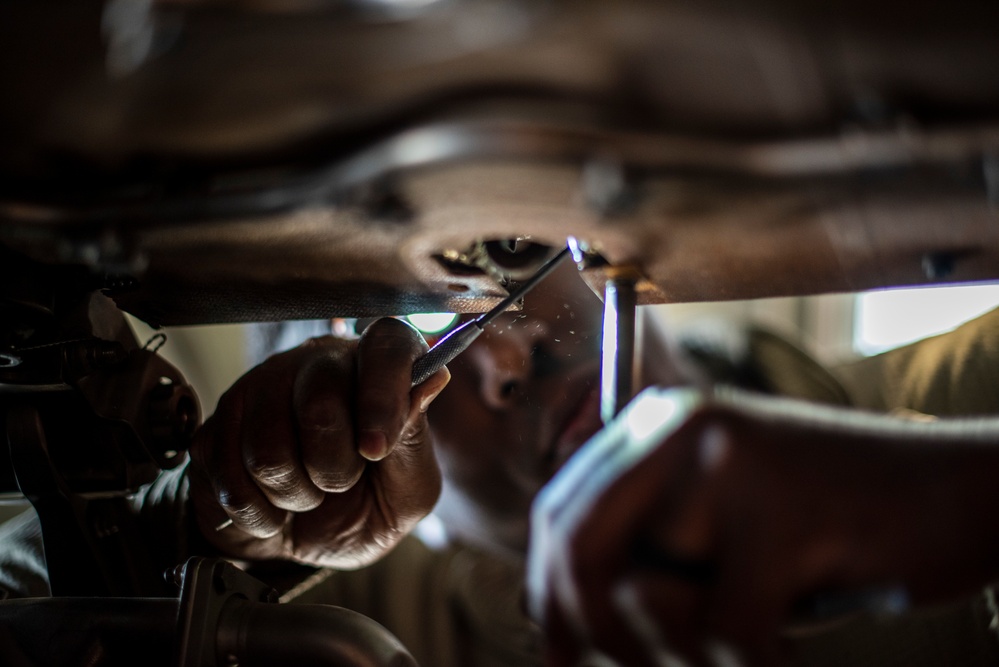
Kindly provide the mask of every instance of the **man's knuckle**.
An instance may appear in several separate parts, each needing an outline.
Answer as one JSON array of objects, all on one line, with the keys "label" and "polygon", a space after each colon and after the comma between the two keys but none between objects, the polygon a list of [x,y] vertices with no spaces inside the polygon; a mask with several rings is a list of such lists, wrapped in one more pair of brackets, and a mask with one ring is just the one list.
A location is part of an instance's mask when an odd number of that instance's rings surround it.
[{"label": "man's knuckle", "polygon": [[294,486],[297,480],[297,470],[295,464],[289,461],[276,461],[264,458],[250,457],[246,462],[246,468],[253,478],[269,486],[277,488],[288,488]]},{"label": "man's knuckle", "polygon": [[243,494],[229,490],[222,489],[216,494],[219,504],[239,527],[260,533],[274,531],[276,527],[267,511],[257,503],[249,499]]}]

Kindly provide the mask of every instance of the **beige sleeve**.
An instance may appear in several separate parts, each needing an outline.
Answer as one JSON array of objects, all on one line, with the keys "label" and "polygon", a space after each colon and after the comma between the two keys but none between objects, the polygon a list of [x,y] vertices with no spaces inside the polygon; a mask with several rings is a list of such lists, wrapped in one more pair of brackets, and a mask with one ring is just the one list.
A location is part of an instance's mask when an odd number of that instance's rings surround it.
[{"label": "beige sleeve", "polygon": [[906,409],[939,416],[961,416],[999,414],[999,309],[996,309],[950,332],[838,368],[835,372],[857,406],[884,412]]}]

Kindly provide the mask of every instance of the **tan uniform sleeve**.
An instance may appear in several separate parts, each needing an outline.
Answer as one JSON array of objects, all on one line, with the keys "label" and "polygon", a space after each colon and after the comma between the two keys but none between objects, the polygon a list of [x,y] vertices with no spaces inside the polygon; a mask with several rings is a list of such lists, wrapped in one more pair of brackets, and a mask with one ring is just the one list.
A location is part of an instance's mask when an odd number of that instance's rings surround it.
[{"label": "tan uniform sleeve", "polygon": [[838,368],[835,373],[846,388],[856,406],[884,412],[907,409],[938,416],[961,416],[999,414],[999,309],[996,309],[950,332]]}]

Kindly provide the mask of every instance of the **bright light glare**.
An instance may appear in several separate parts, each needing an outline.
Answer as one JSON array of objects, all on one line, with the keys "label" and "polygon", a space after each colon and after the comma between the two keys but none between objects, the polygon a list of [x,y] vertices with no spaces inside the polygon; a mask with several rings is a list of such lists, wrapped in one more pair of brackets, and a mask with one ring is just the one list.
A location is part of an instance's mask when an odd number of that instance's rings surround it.
[{"label": "bright light glare", "polygon": [[639,441],[644,440],[670,422],[681,406],[677,397],[670,393],[662,394],[646,393],[634,401],[626,415],[626,422],[631,435]]},{"label": "bright light glare", "polygon": [[446,330],[451,327],[458,318],[457,314],[451,313],[420,313],[406,316],[406,320],[420,331],[427,334],[435,334]]},{"label": "bright light glare", "polygon": [[999,284],[894,290],[864,293],[857,297],[854,342],[855,350],[866,355],[873,355],[931,336],[946,332],[999,305]]}]

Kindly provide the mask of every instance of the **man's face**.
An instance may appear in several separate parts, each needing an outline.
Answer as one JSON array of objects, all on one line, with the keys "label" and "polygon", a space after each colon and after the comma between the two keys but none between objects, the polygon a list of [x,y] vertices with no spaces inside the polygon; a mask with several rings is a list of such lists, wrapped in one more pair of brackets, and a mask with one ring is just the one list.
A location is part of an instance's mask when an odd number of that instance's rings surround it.
[{"label": "man's face", "polygon": [[599,349],[602,307],[599,300],[582,281],[571,264],[564,264],[527,296],[523,313],[507,313],[496,320],[467,351],[449,365],[453,380],[430,408],[430,422],[445,480],[443,494],[435,513],[442,518],[450,534],[483,547],[521,553],[526,549],[530,505],[535,495],[572,453],[599,429]]}]

